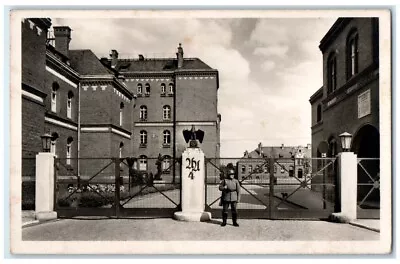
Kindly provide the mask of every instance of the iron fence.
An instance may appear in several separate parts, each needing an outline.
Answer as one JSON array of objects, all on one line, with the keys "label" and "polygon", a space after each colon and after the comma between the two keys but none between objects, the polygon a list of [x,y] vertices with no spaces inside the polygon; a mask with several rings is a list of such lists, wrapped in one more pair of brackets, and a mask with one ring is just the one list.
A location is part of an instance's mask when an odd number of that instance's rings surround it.
[{"label": "iron fence", "polygon": [[25,210],[34,210],[35,208],[35,182],[36,176],[35,178],[36,170],[36,160],[35,156],[30,158],[22,158],[22,166],[21,170],[22,172],[21,195],[22,209]]},{"label": "iron fence", "polygon": [[380,218],[380,162],[379,158],[358,158],[357,161],[358,164],[357,169],[357,204],[358,208],[357,217],[360,218]]}]

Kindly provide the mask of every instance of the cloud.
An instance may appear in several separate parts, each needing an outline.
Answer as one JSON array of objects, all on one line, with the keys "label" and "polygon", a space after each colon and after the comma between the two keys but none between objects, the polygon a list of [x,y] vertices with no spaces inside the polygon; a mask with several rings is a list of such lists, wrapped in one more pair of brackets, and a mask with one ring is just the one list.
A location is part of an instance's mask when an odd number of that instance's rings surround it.
[{"label": "cloud", "polygon": [[274,61],[267,60],[266,62],[265,60],[265,62],[261,64],[261,68],[266,72],[273,71],[271,70],[275,69],[276,65]]},{"label": "cloud", "polygon": [[270,45],[272,46],[264,47],[256,47],[253,53],[255,55],[271,56],[284,57],[285,57],[289,49],[290,48],[286,45]]}]

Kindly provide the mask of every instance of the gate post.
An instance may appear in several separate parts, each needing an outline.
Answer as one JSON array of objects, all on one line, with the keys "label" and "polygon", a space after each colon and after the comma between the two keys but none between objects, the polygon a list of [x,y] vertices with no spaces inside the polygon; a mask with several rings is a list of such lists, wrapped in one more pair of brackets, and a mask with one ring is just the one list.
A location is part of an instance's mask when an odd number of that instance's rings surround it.
[{"label": "gate post", "polygon": [[54,153],[41,152],[36,155],[36,170],[35,205],[35,215],[37,220],[41,221],[52,220],[57,218],[57,212],[54,211],[54,204],[56,201],[54,200],[55,184],[54,173],[55,175],[54,158]]},{"label": "gate post", "polygon": [[119,158],[115,158],[114,160],[115,164],[114,168],[115,168],[115,190],[115,202],[114,200],[115,208],[115,216],[118,217],[119,217],[120,213],[120,168],[120,160]]},{"label": "gate post", "polygon": [[181,193],[182,197],[181,204],[182,211],[176,212],[174,214],[174,218],[181,221],[195,221],[193,222],[207,221],[211,219],[211,215],[209,212],[205,212],[205,157],[203,151],[197,147],[189,147],[182,153],[182,167],[181,182],[182,186]]},{"label": "gate post", "polygon": [[340,212],[338,213],[333,213],[330,219],[339,222],[349,222],[357,218],[357,155],[352,152],[343,152],[338,154],[338,175],[337,175],[339,184],[338,189],[340,205],[341,205]]}]

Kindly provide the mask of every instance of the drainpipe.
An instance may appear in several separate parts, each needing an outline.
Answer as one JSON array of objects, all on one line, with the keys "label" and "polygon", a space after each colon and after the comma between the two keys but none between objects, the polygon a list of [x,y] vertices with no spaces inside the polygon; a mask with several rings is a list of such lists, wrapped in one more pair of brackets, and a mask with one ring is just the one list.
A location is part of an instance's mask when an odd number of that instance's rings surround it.
[{"label": "drainpipe", "polygon": [[176,177],[176,136],[176,90],[177,92],[176,85],[176,75],[174,75],[173,78],[173,119],[173,183],[175,183]]}]

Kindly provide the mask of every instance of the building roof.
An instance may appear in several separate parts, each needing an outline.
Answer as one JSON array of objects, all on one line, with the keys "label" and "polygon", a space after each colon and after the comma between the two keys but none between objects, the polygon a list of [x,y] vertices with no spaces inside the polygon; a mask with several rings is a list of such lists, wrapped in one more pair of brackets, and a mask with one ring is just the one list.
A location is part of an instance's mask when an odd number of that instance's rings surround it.
[{"label": "building roof", "polygon": [[322,52],[324,52],[328,46],[332,43],[332,41],[336,39],[337,37],[341,32],[344,27],[350,22],[352,18],[338,18],[332,26],[321,40],[320,43],[319,47]]},{"label": "building roof", "polygon": [[88,49],[83,50],[70,50],[69,53],[70,65],[77,71],[82,75],[102,75],[106,74],[110,75],[110,74],[114,75],[115,73],[110,69],[103,65],[94,53]]},{"label": "building roof", "polygon": [[[170,71],[177,70],[178,66],[177,59],[171,58],[162,58],[148,59],[146,58],[142,60],[138,59],[119,59],[115,68],[122,73],[125,72],[155,72]],[[178,69],[193,70],[208,70],[213,69],[198,58],[184,58],[183,66]],[[111,60],[109,58],[106,62],[108,66],[111,64]]]},{"label": "building roof", "polygon": [[[308,148],[304,146],[267,146],[265,147],[261,147],[262,154],[262,158],[263,157],[289,158],[295,157],[295,155],[298,151],[299,147],[303,152],[306,157],[311,157],[311,149]],[[248,154],[248,158],[260,158],[260,155],[258,147],[256,150],[254,150]]]},{"label": "building roof", "polygon": [[309,101],[312,105],[313,102],[315,102],[315,100],[323,96],[323,87],[319,88],[310,98]]}]

